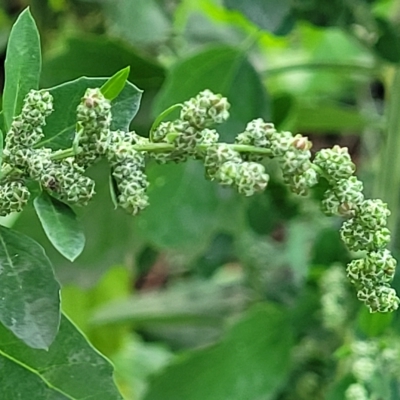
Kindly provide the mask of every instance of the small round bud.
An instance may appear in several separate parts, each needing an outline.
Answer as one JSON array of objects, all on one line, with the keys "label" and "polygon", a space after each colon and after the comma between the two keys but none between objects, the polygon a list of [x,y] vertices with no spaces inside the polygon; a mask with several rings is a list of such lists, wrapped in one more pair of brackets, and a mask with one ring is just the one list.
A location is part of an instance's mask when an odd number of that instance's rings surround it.
[{"label": "small round bud", "polygon": [[22,211],[25,206],[28,202],[30,195],[29,191],[25,184],[21,181],[17,180],[18,181],[6,181],[0,185],[0,216],[5,216],[13,212],[18,212]]},{"label": "small round bud", "polygon": [[318,152],[315,157],[313,163],[323,170],[332,180],[337,181],[341,179],[345,179],[349,178],[353,174],[355,170],[355,166],[351,159],[351,158],[346,147],[341,147],[336,145],[331,149],[323,149]]},{"label": "small round bud", "polygon": [[194,127],[201,130],[201,129],[206,128],[216,123],[223,123],[229,116],[229,111],[230,106],[226,98],[222,97],[222,95],[212,93],[210,90],[204,90],[195,97],[183,103],[183,106],[180,113],[180,119],[187,122]]}]

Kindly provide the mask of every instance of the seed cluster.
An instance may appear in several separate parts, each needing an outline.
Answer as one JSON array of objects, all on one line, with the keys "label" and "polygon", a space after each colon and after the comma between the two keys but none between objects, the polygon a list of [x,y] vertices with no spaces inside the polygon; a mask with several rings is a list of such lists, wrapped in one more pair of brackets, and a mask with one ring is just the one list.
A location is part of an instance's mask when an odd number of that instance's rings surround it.
[{"label": "seed cluster", "polygon": [[145,172],[146,159],[150,157],[160,163],[186,161],[189,157],[199,160],[204,164],[206,177],[223,185],[232,187],[245,196],[250,196],[265,189],[270,178],[261,162],[264,156],[275,158],[281,169],[284,181],[295,194],[304,195],[321,179],[325,179],[329,185],[322,202],[323,211],[328,215],[337,215],[345,218],[340,232],[343,241],[351,251],[361,252],[365,257],[352,261],[347,268],[347,275],[356,288],[358,298],[368,306],[371,312],[388,312],[398,308],[400,301],[390,284],[395,274],[396,261],[385,247],[389,243],[390,233],[386,226],[389,213],[386,204],[379,200],[364,199],[362,182],[354,176],[355,168],[347,149],[337,146],[319,151],[312,160],[311,143],[306,136],[277,131],[272,123],[257,119],[248,123],[243,132],[237,135],[233,144],[219,143],[219,134],[212,126],[228,120],[230,106],[226,98],[206,90],[182,104],[178,120],[161,122],[150,134],[149,138],[140,137],[135,132],[111,131],[111,105],[98,88],[90,88],[85,92],[77,109],[77,128],[73,146],[74,154],[63,157],[60,152],[40,146],[46,119],[54,109],[50,92],[33,90],[25,97],[21,114],[14,119],[5,141],[0,189],[0,215],[22,210],[28,201],[30,193],[26,185],[28,179],[39,183],[42,188],[58,198],[72,204],[86,205],[94,193],[94,182],[85,175],[85,170],[101,158],[106,158],[111,168],[111,177],[118,206],[134,216],[147,207],[149,202],[146,192],[149,184]]},{"label": "seed cluster", "polygon": [[348,218],[343,222],[340,232],[341,237],[343,241],[351,251],[362,252],[364,257],[350,262],[347,268],[347,274],[351,282],[355,285],[357,292],[357,297],[368,306],[371,312],[389,312],[397,309],[400,303],[395,290],[389,286],[395,274],[396,262],[389,250],[385,249],[390,240],[390,233],[387,227],[387,219],[390,214],[386,204],[378,199],[364,199],[362,182],[354,176],[355,167],[346,148],[335,146],[331,149],[325,149],[318,152],[313,162],[330,184],[330,188],[325,192],[322,204],[323,211],[328,215],[338,215]]}]

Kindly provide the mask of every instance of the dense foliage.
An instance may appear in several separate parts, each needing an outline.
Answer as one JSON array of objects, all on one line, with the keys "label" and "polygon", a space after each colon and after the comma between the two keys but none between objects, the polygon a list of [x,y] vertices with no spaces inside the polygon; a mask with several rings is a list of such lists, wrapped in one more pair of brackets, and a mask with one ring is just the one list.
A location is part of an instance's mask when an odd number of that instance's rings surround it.
[{"label": "dense foliage", "polygon": [[0,389],[6,399],[85,399],[277,399],[399,399],[398,280],[394,275],[399,250],[397,229],[400,186],[399,136],[400,34],[397,23],[400,13],[396,1],[250,1],[232,0],[134,1],[35,0],[2,2],[0,25],[5,61],[1,126],[3,132],[0,189]]}]

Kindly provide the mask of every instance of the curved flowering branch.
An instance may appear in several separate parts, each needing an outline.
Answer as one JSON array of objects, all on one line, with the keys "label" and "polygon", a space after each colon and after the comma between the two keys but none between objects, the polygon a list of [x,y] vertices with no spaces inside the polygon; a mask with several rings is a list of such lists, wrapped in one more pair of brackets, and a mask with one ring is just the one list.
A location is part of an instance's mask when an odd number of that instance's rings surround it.
[{"label": "curved flowering branch", "polygon": [[358,298],[367,305],[371,312],[389,312],[397,309],[400,303],[395,291],[390,285],[395,273],[396,261],[386,247],[390,239],[390,233],[386,226],[390,212],[381,200],[364,199],[362,182],[354,176],[355,168],[347,149],[337,146],[317,152],[313,159],[311,151],[312,143],[305,137],[287,132],[278,132],[272,124],[256,119],[248,123],[244,132],[238,134],[233,144],[219,143],[219,135],[213,126],[226,120],[229,116],[229,104],[226,98],[206,90],[182,104],[179,118],[173,121],[163,122],[152,128],[150,138],[144,138],[133,132],[111,131],[111,104],[103,95],[100,89],[88,89],[77,108],[77,132],[72,149],[53,151],[47,148],[34,148],[43,136],[42,128],[46,118],[53,110],[51,95],[45,91],[31,91],[26,97],[21,115],[15,118],[7,135],[4,149],[0,193],[0,215],[22,210],[30,196],[25,182],[29,179],[39,182],[42,188],[60,199],[72,204],[86,205],[94,193],[94,182],[83,174],[88,167],[104,156],[109,161],[118,205],[132,215],[136,215],[148,205],[147,189],[148,183],[145,171],[146,157],[151,158],[160,163],[175,162],[184,162],[189,158],[199,159],[204,164],[206,178],[234,188],[243,195],[250,196],[265,189],[269,180],[269,176],[260,162],[264,157],[276,158],[281,168],[284,181],[294,193],[305,196],[322,178],[330,184],[321,203],[324,214],[345,217],[340,233],[343,241],[351,251],[363,252],[363,257],[350,262],[347,268],[347,275],[356,288]]}]

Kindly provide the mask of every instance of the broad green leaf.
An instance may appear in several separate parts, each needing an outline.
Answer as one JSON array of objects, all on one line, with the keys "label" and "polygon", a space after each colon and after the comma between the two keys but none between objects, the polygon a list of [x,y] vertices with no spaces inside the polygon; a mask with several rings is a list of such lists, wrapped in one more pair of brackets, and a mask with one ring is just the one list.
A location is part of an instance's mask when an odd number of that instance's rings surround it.
[{"label": "broad green leaf", "polygon": [[217,129],[222,133],[221,139],[225,141],[232,140],[238,132],[242,130],[249,121],[255,118],[268,118],[270,114],[268,97],[260,77],[254,68],[247,59],[246,54],[239,49],[220,45],[206,49],[180,62],[173,66],[161,91],[156,100],[154,111],[156,116],[173,104],[181,103],[198,94],[201,90],[208,89],[226,96],[231,104],[229,121]]},{"label": "broad green leaf", "polygon": [[104,15],[108,22],[109,28],[112,33],[135,45],[143,43],[148,44],[156,42],[164,42],[171,33],[170,22],[162,9],[160,3],[154,0],[120,0],[117,2],[112,1],[100,2],[104,8]]},{"label": "broad green leaf", "polygon": [[247,312],[235,326],[231,329],[220,343],[213,347],[200,350],[187,354],[174,362],[150,382],[150,388],[144,400],[173,400],[177,399],[194,400],[210,399],[215,400],[238,400],[261,399],[265,400],[274,399],[278,391],[286,381],[290,366],[290,357],[292,342],[292,335],[290,323],[285,313],[271,305],[258,305]]},{"label": "broad green leaf", "polygon": [[38,88],[41,66],[41,54],[39,33],[28,7],[20,14],[11,31],[8,44],[5,65],[5,82],[3,98],[3,106],[5,126],[8,131],[14,116],[19,114],[22,108],[23,99],[29,90]]},{"label": "broad green leaf", "polygon": [[54,342],[47,351],[32,349],[27,346],[16,338],[2,326],[0,326],[0,379],[1,395],[3,399],[56,400],[87,400],[91,399],[112,400],[123,400],[114,385],[112,377],[112,366],[88,343],[84,337],[67,318],[63,316],[61,321],[60,330]]},{"label": "broad green leaf", "polygon": [[102,93],[105,98],[111,101],[115,99],[121,92],[125,86],[126,83],[129,76],[130,70],[129,66],[119,71],[110,78],[108,79],[106,83],[102,85],[101,90]]},{"label": "broad green leaf", "polygon": [[16,231],[0,226],[0,322],[10,330],[30,347],[42,349],[47,349],[53,341],[58,331],[60,315],[59,285],[54,276],[53,268],[42,247],[30,238]]},{"label": "broad green leaf", "polygon": [[129,65],[130,69],[129,80],[133,82],[147,93],[151,90],[158,89],[161,85],[165,78],[165,71],[161,66],[150,59],[138,54],[135,49],[118,40],[103,36],[98,36],[85,34],[85,36],[76,36],[68,38],[62,48],[61,52],[55,54],[50,58],[46,58],[43,63],[43,70],[41,80],[41,87],[51,87],[83,76],[100,77],[112,76],[114,73]]},{"label": "broad green leaf", "polygon": [[291,9],[291,4],[290,0],[282,0],[278,1],[272,0],[254,0],[250,1],[244,0],[224,0],[223,2],[228,9],[239,11],[251,21],[263,29],[272,32],[277,32],[282,25],[289,14]]},{"label": "broad green leaf", "polygon": [[[134,223],[139,236],[162,248],[178,248],[196,252],[201,251],[202,247],[206,245],[213,232],[219,228],[226,211],[229,215],[229,222],[233,224],[238,223],[241,214],[237,195],[229,189],[224,189],[206,180],[204,176],[204,168],[200,162],[190,161],[184,164],[149,165],[147,172],[150,183],[148,191],[150,206],[131,222]],[[225,218],[223,224],[226,229]]]},{"label": "broad green leaf", "polygon": [[[100,87],[108,80],[105,78],[92,78],[82,77],[73,81],[65,83],[49,89],[54,99],[54,106],[55,110],[49,117],[44,131],[45,137],[39,146],[45,145],[54,149],[71,147],[75,131],[76,123],[76,109],[83,95],[87,88]],[[112,130],[120,129],[127,130],[139,107],[142,91],[128,81],[124,88],[120,94],[112,103]]]},{"label": "broad green leaf", "polygon": [[126,266],[113,266],[107,271],[96,284],[95,287],[87,288],[83,288],[77,285],[64,285],[62,289],[62,309],[81,330],[93,345],[104,355],[110,356],[120,349],[130,329],[128,325],[122,324],[119,326],[93,326],[90,321],[93,311],[99,307],[112,301],[124,299],[130,296],[132,277]]},{"label": "broad green leaf", "polygon": [[286,125],[285,128],[306,132],[310,131],[316,133],[320,132],[324,133],[328,131],[338,132],[342,133],[362,131],[367,126],[379,126],[380,121],[376,115],[377,119],[373,120],[374,115],[363,115],[356,108],[327,102],[320,102],[320,104],[312,104],[303,102],[299,102],[296,112],[293,118],[289,119],[290,126]]},{"label": "broad green leaf", "polygon": [[66,204],[52,197],[44,191],[34,200],[34,207],[45,232],[50,241],[59,252],[70,261],[74,261],[80,254],[84,248],[85,238],[82,226],[80,222],[77,218],[73,210]]}]

